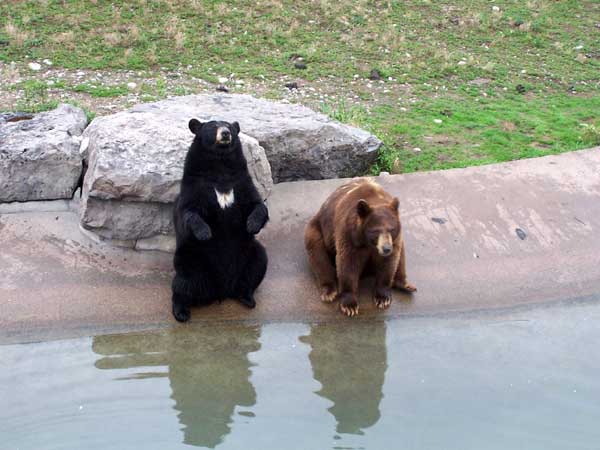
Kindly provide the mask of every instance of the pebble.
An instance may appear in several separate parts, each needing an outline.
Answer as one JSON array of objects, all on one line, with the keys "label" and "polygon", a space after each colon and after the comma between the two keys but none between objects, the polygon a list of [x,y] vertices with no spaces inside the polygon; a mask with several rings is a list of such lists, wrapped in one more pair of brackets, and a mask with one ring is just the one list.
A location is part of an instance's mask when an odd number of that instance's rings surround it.
[{"label": "pebble", "polygon": [[52,61],[48,59],[44,59],[43,62],[44,64],[48,66],[52,66],[53,65]]},{"label": "pebble", "polygon": [[41,65],[38,63],[32,62],[28,64],[29,69],[33,71],[37,71],[41,70]]},{"label": "pebble", "polygon": [[369,79],[372,80],[376,81],[381,80],[382,76],[379,70],[375,69],[372,69],[369,76]]},{"label": "pebble", "polygon": [[499,7],[495,5],[495,6],[492,7],[492,11],[496,12],[500,12],[500,8]]},{"label": "pebble", "polygon": [[434,123],[438,124],[442,124],[443,120],[442,122],[442,119],[434,119]]},{"label": "pebble", "polygon": [[462,65],[466,65],[467,64],[466,61],[462,60],[460,61],[459,61],[457,65],[462,66]]},{"label": "pebble", "polygon": [[130,82],[126,84],[129,89],[135,89],[137,86],[138,85],[134,82]]},{"label": "pebble", "polygon": [[224,77],[218,77],[218,82],[222,84],[227,82],[228,80],[228,78]]},{"label": "pebble", "polygon": [[421,148],[417,147],[413,148],[413,151],[416,152],[420,152],[422,151]]}]

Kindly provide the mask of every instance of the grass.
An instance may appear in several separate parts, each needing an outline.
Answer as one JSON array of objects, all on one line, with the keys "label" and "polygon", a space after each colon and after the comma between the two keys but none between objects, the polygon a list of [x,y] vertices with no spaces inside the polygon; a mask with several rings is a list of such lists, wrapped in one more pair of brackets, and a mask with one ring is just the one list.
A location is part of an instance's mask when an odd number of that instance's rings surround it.
[{"label": "grass", "polygon": [[118,97],[126,94],[128,91],[127,87],[122,85],[116,86],[112,86],[92,85],[85,83],[74,86],[73,92],[84,92],[89,94],[93,97]]},{"label": "grass", "polygon": [[53,99],[49,99],[47,91],[47,83],[39,80],[29,80],[20,84],[20,87],[23,91],[23,97],[16,103],[16,110],[24,112],[36,113],[53,109],[57,107],[59,102]]},{"label": "grass", "polygon": [[[497,0],[448,1],[444,0],[337,0],[272,0],[227,2],[214,0],[142,0],[120,1],[88,0],[7,0],[0,2],[0,62],[51,59],[55,66],[73,69],[154,71],[161,67],[216,83],[218,77],[231,75],[248,80],[298,79],[306,85],[332,77],[333,93],[337,85],[347,98],[322,102],[320,109],[334,118],[373,130],[386,144],[373,170],[406,171],[459,167],[567,151],[598,143],[600,71],[600,2],[593,0]],[[128,90],[124,85],[100,86],[88,82],[62,88],[98,98],[127,96]],[[165,80],[157,76],[155,82],[139,86],[140,100],[149,101],[166,96]],[[49,107],[38,85],[25,88],[23,106],[30,109]],[[374,68],[382,75],[385,92],[374,93],[366,79]],[[300,56],[307,65],[304,71],[293,66]],[[189,87],[179,86],[174,93],[188,94]],[[267,96],[277,98],[282,93],[268,92]]]},{"label": "grass", "polygon": [[442,98],[417,104],[403,115],[392,119],[391,108],[387,106],[375,107],[363,126],[371,129],[384,140],[386,150],[380,153],[379,161],[373,171],[390,170],[396,173],[471,166],[546,155],[584,148],[599,144],[598,128],[592,122],[597,121],[600,108],[600,96],[582,98],[561,94],[529,99],[516,95],[500,98],[485,98],[475,103]]}]

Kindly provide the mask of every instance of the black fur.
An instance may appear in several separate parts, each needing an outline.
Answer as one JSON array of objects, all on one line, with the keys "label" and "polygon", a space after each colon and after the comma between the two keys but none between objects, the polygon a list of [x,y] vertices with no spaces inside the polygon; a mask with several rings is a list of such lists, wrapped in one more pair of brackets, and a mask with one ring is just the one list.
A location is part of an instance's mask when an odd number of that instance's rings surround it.
[{"label": "black fur", "polygon": [[[172,285],[173,316],[179,321],[187,321],[190,316],[190,306],[230,298],[238,299],[248,307],[255,307],[254,292],[264,277],[268,261],[265,249],[254,237],[264,226],[268,220],[268,212],[251,179],[238,135],[240,128],[237,122],[231,123],[214,121],[203,123],[193,118],[189,123],[189,128],[196,136],[186,156],[180,194],[175,202],[174,219],[176,235],[176,250],[174,259],[175,275]],[[223,210],[218,203],[215,189],[222,193],[234,190],[234,203]],[[217,130],[223,126],[229,130],[231,138],[229,143],[217,143]]]}]

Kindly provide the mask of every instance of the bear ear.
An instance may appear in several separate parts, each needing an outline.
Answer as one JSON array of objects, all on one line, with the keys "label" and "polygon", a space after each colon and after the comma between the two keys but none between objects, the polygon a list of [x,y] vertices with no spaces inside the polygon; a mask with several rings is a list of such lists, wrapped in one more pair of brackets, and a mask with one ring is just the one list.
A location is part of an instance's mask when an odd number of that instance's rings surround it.
[{"label": "bear ear", "polygon": [[191,132],[197,135],[200,131],[202,127],[204,124],[195,118],[190,120],[188,125]]},{"label": "bear ear", "polygon": [[370,213],[371,212],[371,208],[365,199],[360,199],[357,204],[357,212],[359,216],[359,217],[363,218],[367,217]]},{"label": "bear ear", "polygon": [[396,197],[395,196],[389,206],[394,211],[398,211],[399,207],[399,199]]},{"label": "bear ear", "polygon": [[240,126],[238,122],[236,120],[235,122],[231,123],[231,127],[238,133],[240,132]]}]

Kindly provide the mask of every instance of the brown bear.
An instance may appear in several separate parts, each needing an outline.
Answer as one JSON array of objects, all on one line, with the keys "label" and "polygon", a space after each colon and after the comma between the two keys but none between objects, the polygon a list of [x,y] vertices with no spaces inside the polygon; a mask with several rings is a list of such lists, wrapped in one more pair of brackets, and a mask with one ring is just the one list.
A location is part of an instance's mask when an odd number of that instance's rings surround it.
[{"label": "brown bear", "polygon": [[387,308],[391,302],[391,286],[411,293],[417,289],[408,282],[406,276],[404,244],[401,233],[401,227],[398,210],[399,203],[398,199],[385,192],[383,188],[372,180],[361,178],[352,181],[340,187],[331,194],[308,224],[305,231],[305,244],[311,266],[316,276],[321,292],[321,300],[325,302],[333,302],[339,295],[341,311],[348,316],[356,316],[359,308],[357,298],[359,281],[363,274],[375,274],[374,302],[378,308]]}]

